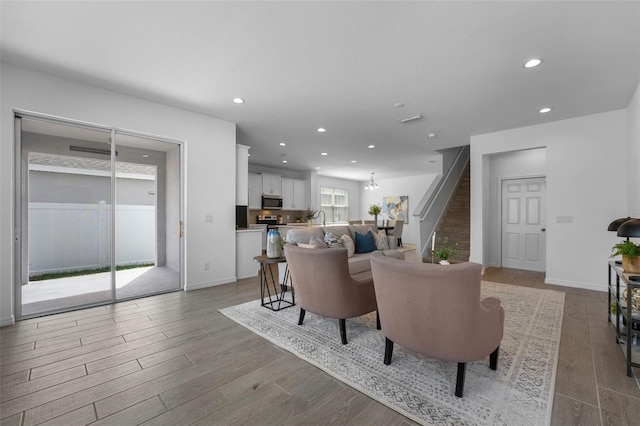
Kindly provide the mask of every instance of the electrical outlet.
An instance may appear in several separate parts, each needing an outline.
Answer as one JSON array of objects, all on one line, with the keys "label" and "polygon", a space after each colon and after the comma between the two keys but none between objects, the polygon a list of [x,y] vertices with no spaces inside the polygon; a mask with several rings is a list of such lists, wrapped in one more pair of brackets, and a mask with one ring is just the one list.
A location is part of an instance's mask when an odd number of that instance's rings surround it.
[{"label": "electrical outlet", "polygon": [[205,263],[204,264],[204,271],[209,271],[210,269],[210,264],[211,263],[207,262]]}]

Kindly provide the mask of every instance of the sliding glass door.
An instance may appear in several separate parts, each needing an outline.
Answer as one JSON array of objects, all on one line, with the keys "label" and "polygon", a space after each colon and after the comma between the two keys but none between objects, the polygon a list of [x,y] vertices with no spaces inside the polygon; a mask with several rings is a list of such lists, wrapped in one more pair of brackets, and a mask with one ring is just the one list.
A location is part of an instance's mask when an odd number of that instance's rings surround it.
[{"label": "sliding glass door", "polygon": [[181,289],[180,192],[180,144],[107,128],[27,115],[16,117],[17,142],[19,147],[19,192],[17,213],[21,234],[17,269],[20,277],[16,292],[19,317],[29,317]]},{"label": "sliding glass door", "polygon": [[180,286],[180,146],[174,143],[170,143],[133,135],[116,132],[116,187],[115,233],[116,249],[116,296],[118,300],[165,291],[178,290]]}]

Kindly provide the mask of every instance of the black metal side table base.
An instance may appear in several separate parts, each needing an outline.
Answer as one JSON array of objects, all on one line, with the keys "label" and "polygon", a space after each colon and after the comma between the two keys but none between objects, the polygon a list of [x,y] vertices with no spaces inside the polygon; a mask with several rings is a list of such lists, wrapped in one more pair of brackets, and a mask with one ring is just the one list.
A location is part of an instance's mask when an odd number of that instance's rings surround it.
[{"label": "black metal side table base", "polygon": [[[274,275],[272,266],[277,264],[286,262],[286,258],[282,257],[278,258],[269,258],[264,255],[254,257],[255,261],[260,263],[261,287],[261,306],[265,307],[274,311],[278,311],[295,305],[295,292],[291,281],[289,272],[287,267],[284,275],[283,284],[280,284]],[[287,300],[286,295],[290,287],[291,300]],[[289,288],[287,282],[291,284]]]}]

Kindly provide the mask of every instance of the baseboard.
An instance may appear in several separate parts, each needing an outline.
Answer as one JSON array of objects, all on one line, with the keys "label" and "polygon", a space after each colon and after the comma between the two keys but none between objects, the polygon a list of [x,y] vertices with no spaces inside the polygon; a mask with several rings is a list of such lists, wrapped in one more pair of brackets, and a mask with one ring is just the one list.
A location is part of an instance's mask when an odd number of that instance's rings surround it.
[{"label": "baseboard", "polygon": [[545,280],[545,284],[549,284],[581,289],[597,291],[603,292],[607,292],[608,290],[606,285],[599,285],[590,283],[578,282],[557,279],[546,277]]},{"label": "baseboard", "polygon": [[198,283],[193,283],[185,285],[185,291],[189,291],[202,289],[219,285],[237,282],[237,280],[235,276],[232,277],[224,278],[214,281],[210,281]]},{"label": "baseboard", "polygon": [[6,316],[0,317],[0,327],[3,327],[13,325],[15,324],[15,319],[13,315],[9,315],[11,316]]}]

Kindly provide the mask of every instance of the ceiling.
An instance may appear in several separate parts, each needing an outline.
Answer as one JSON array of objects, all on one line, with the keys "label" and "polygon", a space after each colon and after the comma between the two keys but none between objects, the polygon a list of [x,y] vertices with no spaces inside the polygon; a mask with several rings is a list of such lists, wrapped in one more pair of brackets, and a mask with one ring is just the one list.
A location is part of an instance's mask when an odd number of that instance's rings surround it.
[{"label": "ceiling", "polygon": [[[434,172],[435,150],[469,144],[469,136],[607,111],[626,108],[640,80],[640,2],[594,1],[385,2],[381,1],[255,2],[196,1],[38,2],[1,1],[1,60],[237,123],[237,142],[250,146],[251,164],[301,171],[316,170],[322,175],[366,181],[374,171],[377,179]],[[544,60],[537,68],[525,69],[523,63],[534,56]],[[420,114],[425,118],[405,125],[397,120]],[[551,105],[552,112],[540,115],[539,108]],[[234,97],[246,99],[244,105],[231,102]]]}]

